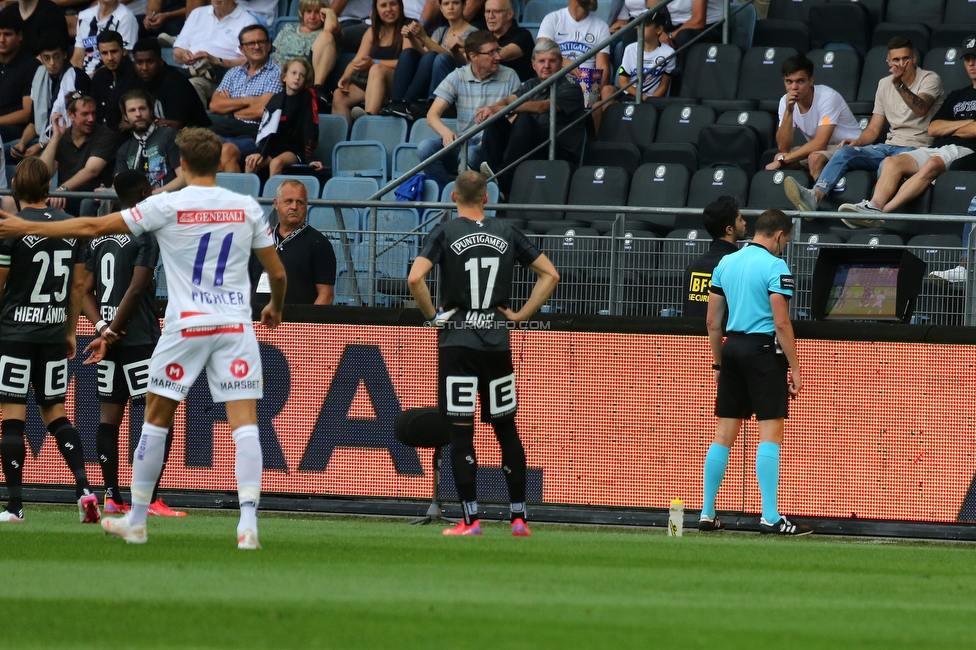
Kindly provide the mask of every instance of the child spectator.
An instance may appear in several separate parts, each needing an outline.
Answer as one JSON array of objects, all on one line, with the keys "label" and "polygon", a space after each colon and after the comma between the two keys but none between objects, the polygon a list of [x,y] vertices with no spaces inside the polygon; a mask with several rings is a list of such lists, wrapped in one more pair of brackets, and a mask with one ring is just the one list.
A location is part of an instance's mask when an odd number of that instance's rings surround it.
[{"label": "child spectator", "polygon": [[[669,16],[664,12],[658,11],[648,17],[644,24],[643,79],[643,99],[666,96],[670,85],[671,77],[676,67],[675,50],[670,46],[662,43],[661,39],[665,32]],[[624,52],[621,66],[618,71],[617,87],[624,87],[637,77],[637,51],[638,43],[634,42],[627,46]],[[636,96],[636,86],[632,86],[624,91],[626,95],[622,101],[633,100]],[[608,98],[617,89],[609,84],[602,89],[603,99]]]}]

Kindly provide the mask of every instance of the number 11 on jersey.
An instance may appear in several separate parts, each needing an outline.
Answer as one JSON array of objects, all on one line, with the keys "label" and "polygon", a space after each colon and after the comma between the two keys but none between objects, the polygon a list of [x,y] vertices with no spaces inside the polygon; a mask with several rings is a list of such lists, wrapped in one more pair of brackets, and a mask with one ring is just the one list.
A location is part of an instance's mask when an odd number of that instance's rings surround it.
[{"label": "number 11 on jersey", "polygon": [[[213,286],[218,287],[223,286],[224,280],[224,275],[232,244],[233,237],[233,233],[228,233],[223,238],[217,260],[217,263],[214,275]],[[206,233],[201,239],[196,253],[192,277],[192,283],[198,286],[202,285],[204,267],[206,263],[207,254],[211,237],[211,233]]]}]

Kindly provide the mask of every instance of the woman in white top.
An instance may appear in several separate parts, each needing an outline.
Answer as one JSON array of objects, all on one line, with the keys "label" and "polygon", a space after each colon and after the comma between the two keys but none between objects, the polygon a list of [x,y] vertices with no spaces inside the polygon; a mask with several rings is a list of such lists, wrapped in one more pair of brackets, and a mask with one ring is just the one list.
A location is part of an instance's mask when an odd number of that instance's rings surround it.
[{"label": "woman in white top", "polygon": [[[662,42],[676,48],[688,41],[703,29],[714,24],[724,17],[724,0],[673,0],[668,6],[674,29],[662,38]],[[715,36],[704,40],[717,42]],[[717,38],[721,38],[721,34],[716,28]],[[691,30],[691,33],[683,33]],[[682,37],[678,39],[680,33]]]}]

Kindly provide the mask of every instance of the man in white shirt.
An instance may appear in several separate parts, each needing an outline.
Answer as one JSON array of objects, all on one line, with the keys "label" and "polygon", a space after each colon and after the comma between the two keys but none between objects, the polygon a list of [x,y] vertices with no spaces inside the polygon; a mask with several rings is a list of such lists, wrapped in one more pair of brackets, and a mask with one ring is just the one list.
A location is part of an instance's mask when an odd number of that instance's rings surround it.
[{"label": "man in white shirt", "polygon": [[[783,185],[786,196],[797,209],[803,211],[815,211],[822,200],[848,170],[858,169],[876,172],[886,157],[893,156],[933,144],[933,138],[927,131],[932,118],[941,106],[944,96],[940,78],[936,73],[916,68],[916,54],[913,44],[906,37],[896,36],[888,42],[888,58],[891,74],[879,80],[871,121],[858,138],[842,140],[839,148],[821,172],[813,189],[804,188],[791,177],[785,178]],[[890,128],[885,144],[873,144],[880,134],[886,122]]]},{"label": "man in white shirt", "polygon": [[69,219],[63,222],[33,223],[0,212],[2,238],[31,234],[50,238],[95,237],[113,234],[155,234],[167,273],[169,297],[164,330],[152,356],[142,435],[134,455],[131,487],[132,507],[126,517],[102,520],[105,532],[136,544],[146,543],[146,521],[152,491],[162,466],[168,429],[172,426],[175,410],[205,366],[213,400],[223,402],[236,448],[236,470],[241,517],[237,532],[238,549],[259,549],[257,515],[263,469],[255,402],[263,396],[262,368],[258,345],[252,329],[248,262],[252,249],[268,273],[272,299],[262,312],[262,324],[272,329],[280,323],[287,279],[261,206],[252,198],[217,187],[215,175],[220,161],[221,141],[207,129],[187,128],[178,137],[181,163],[188,186],[184,190],[152,196],[132,208],[100,218]]},{"label": "man in white shirt", "polygon": [[[813,82],[813,64],[805,55],[796,55],[784,61],[782,71],[786,94],[781,98],[779,108],[779,127],[776,134],[778,153],[770,164],[766,166],[767,170],[807,168],[816,179],[843,140],[856,139],[861,135],[861,130],[845,100],[829,86],[815,86]],[[795,129],[800,130],[808,141],[800,147],[793,147]]]},{"label": "man in white shirt", "polygon": [[[540,26],[537,36],[537,41],[547,38],[559,44],[563,59],[563,67],[568,66],[591,51],[594,45],[610,37],[609,27],[605,21],[592,14],[598,7],[598,0],[569,0],[567,8],[558,10],[545,16]],[[611,77],[609,47],[605,47],[597,53],[596,57],[584,63],[574,73],[580,80],[587,108],[600,99],[602,86],[612,82]],[[593,118],[598,129],[599,113],[594,111]]]},{"label": "man in white shirt", "polygon": [[278,0],[238,0],[238,4],[243,7],[257,18],[261,23],[270,28],[273,24],[277,17]]},{"label": "man in white shirt", "polygon": [[76,32],[74,53],[71,59],[71,65],[77,68],[82,68],[90,77],[101,64],[97,48],[97,36],[103,31],[109,30],[118,32],[123,38],[124,49],[131,50],[138,37],[138,22],[132,12],[117,0],[100,0],[96,5],[79,13]]},{"label": "man in white shirt", "polygon": [[173,57],[177,63],[191,70],[191,83],[197,91],[203,104],[207,106],[213,93],[226,70],[243,64],[245,60],[240,48],[239,35],[244,28],[259,22],[252,14],[234,0],[213,0],[211,5],[200,7],[191,12],[174,45]]}]

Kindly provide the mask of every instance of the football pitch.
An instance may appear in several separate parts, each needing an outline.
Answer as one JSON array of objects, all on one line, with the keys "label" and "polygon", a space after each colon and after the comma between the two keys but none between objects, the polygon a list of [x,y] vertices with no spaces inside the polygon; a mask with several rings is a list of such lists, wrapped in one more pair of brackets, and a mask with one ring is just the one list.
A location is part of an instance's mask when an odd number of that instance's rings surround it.
[{"label": "football pitch", "polygon": [[726,533],[667,538],[661,530],[533,524],[532,538],[511,538],[506,524],[487,523],[482,538],[444,538],[440,526],[412,527],[402,520],[261,513],[261,551],[245,552],[235,548],[236,513],[194,510],[184,519],[151,519],[148,545],[133,546],[106,537],[98,527],[79,525],[75,507],[27,505],[27,523],[0,526],[0,648],[445,648],[462,647],[517,648],[665,647],[670,648],[971,648],[976,646],[976,544],[916,542],[814,536],[800,539],[762,539],[756,534]]}]

